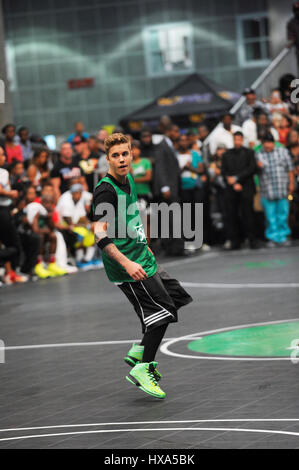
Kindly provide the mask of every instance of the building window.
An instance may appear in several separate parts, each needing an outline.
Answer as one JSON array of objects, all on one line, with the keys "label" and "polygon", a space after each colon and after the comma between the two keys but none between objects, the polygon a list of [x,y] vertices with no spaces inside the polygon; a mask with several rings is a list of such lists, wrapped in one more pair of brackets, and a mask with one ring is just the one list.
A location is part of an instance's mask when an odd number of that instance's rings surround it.
[{"label": "building window", "polygon": [[192,42],[192,28],[190,23],[172,23],[149,27],[145,28],[143,34],[144,41],[147,72],[149,76],[157,76],[182,73],[192,71],[194,66]]},{"label": "building window", "polygon": [[258,14],[239,15],[237,18],[237,31],[239,64],[242,66],[258,66],[267,65],[270,59],[269,42],[269,30],[267,13],[256,13]]}]

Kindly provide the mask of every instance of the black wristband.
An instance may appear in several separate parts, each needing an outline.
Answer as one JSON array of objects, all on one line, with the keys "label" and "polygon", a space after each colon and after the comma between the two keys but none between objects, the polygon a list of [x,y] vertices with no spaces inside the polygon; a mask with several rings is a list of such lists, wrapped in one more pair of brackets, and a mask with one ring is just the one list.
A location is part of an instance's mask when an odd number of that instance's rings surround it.
[{"label": "black wristband", "polygon": [[113,241],[107,236],[105,237],[98,242],[97,245],[102,251],[108,244],[113,243]]}]

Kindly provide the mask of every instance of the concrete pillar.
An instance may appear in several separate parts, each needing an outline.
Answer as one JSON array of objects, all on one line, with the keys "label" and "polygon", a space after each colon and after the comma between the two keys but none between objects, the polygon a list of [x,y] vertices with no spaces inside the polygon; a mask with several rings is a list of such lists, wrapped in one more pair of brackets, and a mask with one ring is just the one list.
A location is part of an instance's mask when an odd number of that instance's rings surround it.
[{"label": "concrete pillar", "polygon": [[[7,123],[13,121],[12,103],[8,85],[6,66],[5,53],[5,43],[4,24],[3,17],[2,0],[0,0],[0,81],[0,129]],[[3,93],[5,101],[3,104]]]}]

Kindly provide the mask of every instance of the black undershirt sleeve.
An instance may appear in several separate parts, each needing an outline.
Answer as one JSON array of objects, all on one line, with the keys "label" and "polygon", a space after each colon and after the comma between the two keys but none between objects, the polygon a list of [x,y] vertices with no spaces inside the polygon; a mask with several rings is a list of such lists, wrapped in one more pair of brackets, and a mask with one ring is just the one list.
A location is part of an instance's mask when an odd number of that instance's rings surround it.
[{"label": "black undershirt sleeve", "polygon": [[[99,187],[95,189],[93,199],[92,209],[93,213],[92,220],[95,222],[99,221],[103,219],[104,220],[107,215],[107,211],[99,211],[99,205],[105,203],[111,204],[116,211],[117,203],[117,198],[116,193],[114,189],[110,184],[106,183],[102,183]],[[113,242],[107,235],[96,244],[102,250],[108,245]]]},{"label": "black undershirt sleeve", "polygon": [[97,246],[102,250],[108,245],[114,242],[107,236],[106,236],[97,243]]},{"label": "black undershirt sleeve", "polygon": [[[96,187],[94,193],[93,197],[92,210],[92,215],[91,220],[95,222],[102,220],[104,221],[107,215],[107,211],[103,211],[99,210],[99,204],[112,204],[116,213],[117,207],[117,195],[115,190],[113,186],[109,183],[103,182],[100,186]],[[98,241],[97,246],[102,250],[109,244],[113,242],[108,236]],[[130,185],[128,181],[123,185],[116,181],[112,176],[108,174],[109,177],[125,192],[130,193]]]},{"label": "black undershirt sleeve", "polygon": [[102,219],[107,215],[107,211],[99,211],[99,206],[102,204],[111,204],[114,208],[115,211],[117,207],[117,196],[115,191],[113,187],[108,183],[102,183],[99,187],[95,189],[93,199],[93,222],[98,221]]}]

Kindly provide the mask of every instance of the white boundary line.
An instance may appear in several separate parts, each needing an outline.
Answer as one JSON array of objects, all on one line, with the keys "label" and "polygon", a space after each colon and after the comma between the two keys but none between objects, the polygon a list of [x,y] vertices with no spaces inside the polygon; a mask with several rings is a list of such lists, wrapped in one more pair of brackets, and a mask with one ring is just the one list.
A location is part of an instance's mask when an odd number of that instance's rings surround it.
[{"label": "white boundary line", "polygon": [[196,339],[193,337],[201,336],[205,336],[226,331],[230,331],[249,327],[260,326],[271,324],[276,324],[290,322],[299,321],[299,318],[285,320],[273,321],[259,323],[255,323],[240,325],[229,327],[206,331],[192,334],[173,339],[168,341],[160,347],[160,351],[166,355],[175,357],[191,359],[219,360],[242,361],[285,361],[283,360],[291,361],[293,357],[270,357],[266,358],[262,357],[244,357],[222,356],[199,356],[184,354],[176,353],[169,350],[169,347],[174,344],[181,341]]},{"label": "white boundary line", "polygon": [[[196,333],[176,338],[165,338],[161,341],[168,343],[161,346],[161,350],[164,354],[179,357],[210,359],[216,359],[216,356],[189,356],[173,353],[168,350],[169,346],[181,341],[188,340],[201,339],[201,336],[226,331],[253,326],[257,326],[270,324],[283,323],[293,321],[299,321],[298,317],[297,319],[284,320],[260,323],[256,323],[229,327],[212,330],[201,333]],[[33,345],[5,346],[4,351],[37,349],[50,348],[79,347],[81,347],[126,344],[131,344],[140,341],[140,339],[132,339],[130,340],[98,341],[99,342],[85,342],[42,344]],[[258,359],[242,358],[234,358],[233,360],[289,360],[289,358],[277,358],[273,359],[265,358]],[[220,356],[219,359],[224,360],[228,360],[228,358]]]},{"label": "white boundary line", "polygon": [[191,258],[189,257],[185,259],[170,261],[168,262],[158,261],[158,263],[161,267],[165,267],[180,266],[186,264],[203,261],[203,260],[208,259],[217,258],[222,253],[220,252],[214,252],[210,253],[203,253],[195,256]]},{"label": "white boundary line", "polygon": [[236,422],[234,423],[243,422],[299,422],[299,418],[264,418],[266,419],[258,418],[244,418],[236,419],[238,418],[228,419],[208,419],[186,420],[178,420],[144,421],[118,422],[95,423],[79,424],[55,425],[46,426],[30,427],[14,428],[0,429],[0,432],[24,431],[35,430],[67,428],[85,427],[106,426],[140,425],[157,424],[188,424],[203,423]]},{"label": "white boundary line", "polygon": [[199,283],[185,282],[181,282],[183,287],[212,288],[223,288],[227,289],[244,288],[299,288],[299,283],[242,283],[244,284],[238,283]]},{"label": "white boundary line", "polygon": [[194,428],[190,427],[176,428],[165,428],[140,428],[114,429],[98,430],[84,431],[70,432],[47,434],[30,435],[13,437],[5,438],[1,438],[0,441],[25,440],[25,439],[40,438],[53,437],[77,435],[90,434],[118,433],[133,432],[138,432],[177,431],[212,431],[235,432],[244,432],[257,433],[276,434],[294,436],[299,437],[299,432],[295,432],[278,430],[261,429],[239,428],[213,428],[207,427]]},{"label": "white boundary line", "polygon": [[[44,344],[30,345],[10,346],[6,346],[3,348],[5,351],[14,350],[38,349],[47,348],[51,348],[72,347],[76,347],[95,346],[108,345],[129,344],[140,341],[140,337],[139,339],[125,340],[104,341],[92,342],[63,343]],[[172,338],[164,338],[163,341],[168,341]],[[1,352],[1,347],[0,350]]]}]

